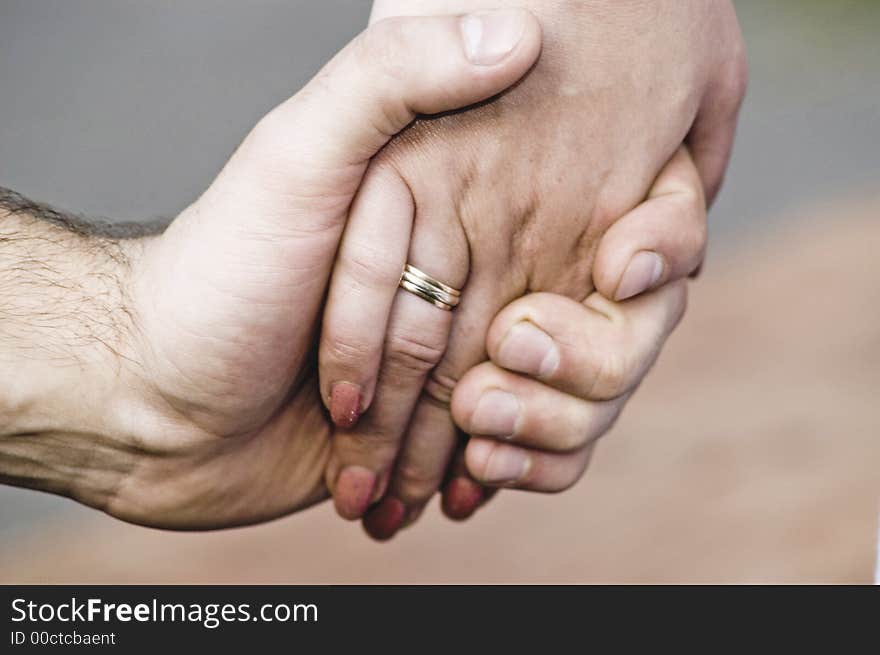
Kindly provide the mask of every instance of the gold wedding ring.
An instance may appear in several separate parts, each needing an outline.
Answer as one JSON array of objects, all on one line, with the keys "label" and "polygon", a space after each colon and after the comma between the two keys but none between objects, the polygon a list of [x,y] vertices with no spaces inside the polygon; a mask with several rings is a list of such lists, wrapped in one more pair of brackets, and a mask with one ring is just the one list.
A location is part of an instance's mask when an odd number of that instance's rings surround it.
[{"label": "gold wedding ring", "polygon": [[460,291],[439,281],[408,263],[400,277],[399,286],[439,308],[450,311],[460,302]]}]

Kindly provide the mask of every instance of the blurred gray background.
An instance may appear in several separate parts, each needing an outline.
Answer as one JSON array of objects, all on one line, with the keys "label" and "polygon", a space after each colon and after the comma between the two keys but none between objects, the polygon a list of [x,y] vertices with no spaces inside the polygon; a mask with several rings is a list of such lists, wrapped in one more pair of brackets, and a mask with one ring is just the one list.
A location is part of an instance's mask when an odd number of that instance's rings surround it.
[{"label": "blurred gray background", "polygon": [[[0,0],[0,184],[66,208],[122,221],[174,215],[202,191],[252,124],[271,107],[294,92],[367,21],[369,0]],[[742,0],[736,3],[750,51],[752,79],[727,188],[712,215],[717,233],[739,233],[752,228],[755,218],[839,189],[872,183],[880,170],[878,106],[880,99],[880,4],[874,0]]]},{"label": "blurred gray background", "polygon": [[[83,213],[122,221],[175,215],[205,188],[248,129],[268,109],[297,90],[336,50],[365,25],[370,3],[365,0],[0,0],[0,184],[42,201]],[[801,207],[878,186],[880,168],[880,2],[873,0],[742,0],[736,3],[750,52],[751,86],[726,187],[712,214],[713,248],[718,251],[779,229]],[[51,496],[4,488],[0,490],[0,541],[27,534],[35,523],[91,516],[92,512]]]}]

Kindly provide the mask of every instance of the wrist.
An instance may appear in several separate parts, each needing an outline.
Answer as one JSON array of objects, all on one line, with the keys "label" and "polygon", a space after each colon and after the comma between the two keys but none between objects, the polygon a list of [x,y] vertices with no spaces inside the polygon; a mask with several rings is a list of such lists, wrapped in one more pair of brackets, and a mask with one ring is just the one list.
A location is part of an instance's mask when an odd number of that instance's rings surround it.
[{"label": "wrist", "polygon": [[122,472],[134,464],[126,428],[126,395],[131,393],[130,372],[134,361],[135,325],[128,300],[132,255],[138,251],[137,241],[121,241],[89,236],[49,224],[26,214],[0,214],[0,292],[5,310],[0,319],[0,481],[74,497],[100,507],[109,497]]}]

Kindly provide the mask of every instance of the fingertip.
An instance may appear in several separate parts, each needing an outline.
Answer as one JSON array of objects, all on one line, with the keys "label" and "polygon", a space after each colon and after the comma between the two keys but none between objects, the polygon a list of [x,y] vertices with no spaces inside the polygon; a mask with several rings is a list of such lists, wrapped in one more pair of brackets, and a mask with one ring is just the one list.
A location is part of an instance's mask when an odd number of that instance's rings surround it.
[{"label": "fingertip", "polygon": [[501,384],[505,374],[491,360],[476,365],[464,374],[455,385],[450,402],[450,411],[454,424],[464,433],[469,434],[473,432],[473,418],[481,398],[486,391]]},{"label": "fingertip", "polygon": [[472,374],[469,370],[456,385],[450,401],[450,412],[453,421],[458,428],[464,432],[468,432],[470,423],[470,418],[473,412],[477,397],[475,393],[470,392],[470,379]]},{"label": "fingertip", "polygon": [[396,498],[390,496],[385,498],[375,507],[370,510],[363,519],[363,527],[369,536],[378,541],[388,541],[400,530],[406,517],[406,508],[402,502]]},{"label": "fingertip", "polygon": [[372,471],[360,466],[349,466],[342,470],[337,479],[334,489],[334,505],[339,516],[347,520],[357,520],[363,516],[372,500],[376,483],[376,476]]},{"label": "fingertip", "polygon": [[[390,132],[395,133],[404,127],[413,114],[431,114],[467,106],[497,94],[512,85],[528,71],[537,59],[541,49],[541,26],[534,14],[518,7],[473,12],[462,15],[418,16],[389,16],[374,23],[356,39],[360,45],[353,52],[356,58],[373,64],[373,73],[385,71],[393,74],[379,74],[400,86],[401,77],[410,83],[403,89],[404,103],[408,110],[394,120]],[[389,50],[394,53],[395,69],[386,70]],[[419,59],[406,55],[419,52]],[[410,65],[399,65],[400,60]]]},{"label": "fingertip", "polygon": [[510,55],[522,39],[526,26],[525,12],[516,9],[467,14],[461,17],[459,26],[466,56],[471,63],[481,66],[497,65]]},{"label": "fingertip", "polygon": [[348,213],[346,228],[337,251],[322,321],[318,355],[319,380],[322,398],[335,424],[342,428],[352,428],[372,402],[383,350],[383,345],[389,316],[409,247],[414,213],[414,202],[409,187],[393,167],[374,160],[369,166]]},{"label": "fingertip", "polygon": [[332,385],[329,401],[329,412],[334,425],[340,428],[349,429],[355,426],[362,412],[362,390],[360,386],[349,382],[338,382]]},{"label": "fingertip", "polygon": [[466,477],[456,477],[447,484],[443,491],[441,507],[445,515],[452,520],[461,521],[470,518],[483,501],[484,495],[484,488],[476,482]]},{"label": "fingertip", "polygon": [[700,179],[686,148],[682,146],[658,175],[646,200],[615,221],[603,235],[598,246],[593,268],[594,287],[606,298],[622,301],[652,290],[670,281],[685,277],[697,267],[704,258],[707,236],[706,206]]},{"label": "fingertip", "polygon": [[468,473],[476,479],[480,479],[487,467],[490,458],[495,448],[495,444],[490,440],[478,438],[471,438],[468,443],[465,449],[464,458],[465,465]]},{"label": "fingertip", "polygon": [[623,301],[652,289],[659,285],[668,267],[662,255],[653,251],[643,250],[634,254],[625,267],[612,297],[617,302]]}]

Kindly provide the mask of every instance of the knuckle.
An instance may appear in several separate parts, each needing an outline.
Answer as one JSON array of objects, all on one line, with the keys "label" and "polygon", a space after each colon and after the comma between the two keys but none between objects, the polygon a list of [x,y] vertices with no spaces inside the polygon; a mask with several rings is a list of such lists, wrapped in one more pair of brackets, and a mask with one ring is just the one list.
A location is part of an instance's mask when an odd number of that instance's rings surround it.
[{"label": "knuckle", "polygon": [[275,164],[286,164],[286,154],[292,150],[288,147],[290,136],[290,121],[285,117],[281,107],[276,107],[263,116],[250,131],[240,149],[254,155],[259,156],[261,161],[266,160],[274,165],[265,165],[265,170],[272,170]]},{"label": "knuckle", "polygon": [[695,187],[684,193],[682,201],[683,205],[681,209],[682,214],[687,217],[687,223],[689,223],[688,235],[702,245],[706,241],[708,234],[706,202],[702,187]]},{"label": "knuckle", "polygon": [[605,406],[597,413],[593,417],[590,424],[586,429],[580,444],[578,448],[582,448],[599,440],[613,428],[622,411],[624,403],[615,400],[605,402]]},{"label": "knuckle", "polygon": [[682,319],[686,311],[688,303],[688,284],[686,278],[669,283],[659,290],[660,298],[663,304],[662,317],[653,336],[654,347],[658,350]]},{"label": "knuckle", "polygon": [[555,478],[547,486],[545,490],[548,493],[561,493],[573,487],[582,478],[588,467],[591,457],[592,448],[589,447],[578,453],[569,455],[568,466],[563,467]]},{"label": "knuckle", "polygon": [[566,429],[555,440],[556,451],[567,452],[577,450],[585,445],[588,435],[586,431],[582,431],[575,429]]},{"label": "knuckle", "polygon": [[401,50],[405,50],[411,33],[407,28],[408,20],[402,17],[389,17],[378,21],[362,32],[355,41],[358,52],[366,61],[370,61],[381,67],[384,73],[394,76],[399,75],[403,68],[403,58]]},{"label": "knuckle", "polygon": [[399,130],[397,126],[404,125],[410,121],[412,117],[410,110],[400,97],[399,90],[409,76],[409,70],[412,57],[406,55],[411,49],[409,30],[405,28],[406,18],[387,18],[378,22],[362,33],[354,42],[354,51],[355,59],[360,66],[367,69],[368,76],[374,88],[386,89],[388,92],[381,95],[387,99],[382,104],[379,117],[374,118],[377,130],[390,137]]},{"label": "knuckle", "polygon": [[540,417],[539,421],[531,426],[529,431],[535,431],[540,437],[534,441],[540,448],[560,453],[566,453],[579,450],[586,444],[594,422],[593,414],[585,404],[577,403],[576,405],[556,406],[552,412]]},{"label": "knuckle", "polygon": [[395,372],[421,376],[425,375],[435,367],[441,360],[445,349],[443,345],[421,337],[400,333],[396,333],[389,336],[386,346],[387,350],[387,366]]},{"label": "knuckle", "polygon": [[362,429],[359,424],[357,433],[339,434],[334,447],[336,453],[343,464],[357,464],[378,470],[387,468],[396,455],[399,443],[398,436],[392,431],[387,429],[383,426],[364,426]]},{"label": "knuckle", "polygon": [[686,312],[688,304],[688,291],[686,282],[682,281],[673,290],[675,302],[674,302],[671,325],[673,330],[679,325]]},{"label": "knuckle", "polygon": [[545,492],[552,494],[557,494],[562,493],[570,489],[579,481],[582,476],[582,472],[578,472],[573,474],[569,474],[554,481]]},{"label": "knuckle", "polygon": [[387,287],[396,288],[399,281],[400,272],[381,249],[362,246],[345,256],[344,263],[353,282],[362,287],[371,288],[383,288]]},{"label": "knuckle", "polygon": [[434,472],[429,471],[414,463],[401,462],[395,473],[396,478],[395,485],[395,494],[405,505],[419,505],[429,500],[439,487],[442,478]]},{"label": "knuckle", "polygon": [[378,350],[376,346],[351,334],[344,334],[340,331],[329,330],[323,337],[323,346],[321,352],[322,358],[325,363],[342,367],[361,366],[364,362],[378,357]]},{"label": "knuckle", "polygon": [[[603,403],[590,406],[581,404],[575,409],[569,409],[565,416],[565,421],[561,423],[564,427],[555,440],[554,447],[558,452],[571,453],[580,451],[588,444],[600,437],[609,430],[613,421],[613,417],[606,409],[606,403],[614,401],[604,401]],[[597,407],[600,409],[594,409],[590,407]]]},{"label": "knuckle", "polygon": [[591,397],[606,399],[615,398],[626,392],[633,373],[633,365],[629,356],[616,352],[607,352],[601,358]]},{"label": "knuckle", "polygon": [[708,242],[708,229],[705,220],[701,217],[696,223],[695,229],[691,232],[691,247],[694,253],[696,253],[700,261],[702,261]]},{"label": "knuckle", "polygon": [[430,376],[423,390],[423,394],[428,400],[446,407],[450,406],[454,390],[457,384],[457,378],[435,369]]},{"label": "knuckle", "polygon": [[618,200],[609,197],[612,193],[609,191],[604,191],[591,212],[589,224],[597,234],[603,234],[626,213]]},{"label": "knuckle", "polygon": [[685,257],[689,263],[702,261],[708,241],[708,229],[705,212],[705,201],[700,193],[692,193],[682,200],[681,215],[687,217],[681,230],[678,245],[684,250],[678,255]]},{"label": "knuckle", "polygon": [[[382,109],[388,128],[382,132],[394,134],[397,130],[394,126],[408,123],[411,118],[409,110],[400,97],[400,89],[407,87],[406,82],[411,76],[411,66],[413,46],[409,32],[406,28],[406,18],[387,18],[380,21],[361,34],[355,41],[355,55],[360,65],[366,69],[373,86],[388,91],[382,95],[387,99],[383,104]],[[398,101],[390,101],[392,97]]]},{"label": "knuckle", "polygon": [[740,44],[736,52],[735,56],[731,58],[731,62],[728,69],[726,78],[728,91],[731,104],[734,110],[738,110],[746,94],[749,82],[749,65],[746,50],[744,45]]}]

